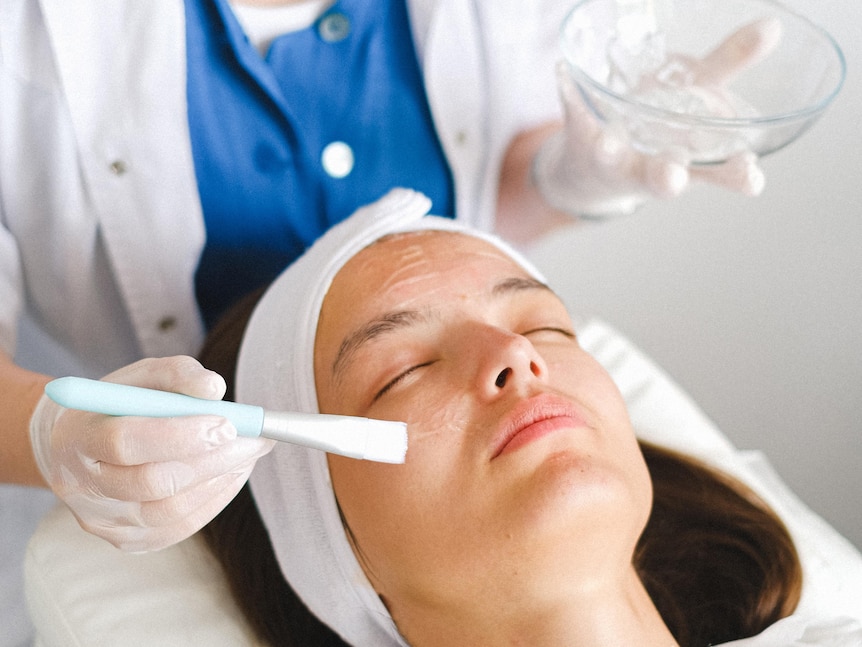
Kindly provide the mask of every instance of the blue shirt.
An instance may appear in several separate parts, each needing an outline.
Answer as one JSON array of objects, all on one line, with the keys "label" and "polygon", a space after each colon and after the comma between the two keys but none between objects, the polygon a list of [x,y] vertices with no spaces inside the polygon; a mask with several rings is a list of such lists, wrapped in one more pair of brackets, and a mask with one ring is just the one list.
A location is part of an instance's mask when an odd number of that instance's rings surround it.
[{"label": "blue shirt", "polygon": [[328,9],[311,27],[276,38],[264,59],[249,42],[225,0],[186,0],[188,65],[188,112],[195,167],[208,238],[196,274],[197,298],[208,327],[237,299],[271,280],[331,226],[396,185],[420,190],[432,199],[434,214],[454,216],[454,191],[452,177],[433,125],[413,44],[405,0],[341,0]]}]

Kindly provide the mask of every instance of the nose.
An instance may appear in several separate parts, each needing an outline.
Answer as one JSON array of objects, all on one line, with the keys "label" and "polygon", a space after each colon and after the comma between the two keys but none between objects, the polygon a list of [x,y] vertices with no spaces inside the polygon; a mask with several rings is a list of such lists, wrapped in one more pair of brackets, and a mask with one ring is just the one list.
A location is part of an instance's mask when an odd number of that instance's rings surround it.
[{"label": "nose", "polygon": [[491,397],[526,384],[533,380],[545,378],[548,371],[544,360],[526,337],[501,329],[489,327],[482,332],[480,347],[475,349],[480,351],[479,374],[479,385],[486,396]]}]

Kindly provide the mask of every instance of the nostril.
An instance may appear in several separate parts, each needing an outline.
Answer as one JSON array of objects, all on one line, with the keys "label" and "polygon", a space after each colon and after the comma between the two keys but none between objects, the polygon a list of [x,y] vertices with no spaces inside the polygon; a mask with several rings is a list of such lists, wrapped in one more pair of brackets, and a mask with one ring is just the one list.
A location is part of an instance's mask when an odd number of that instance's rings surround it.
[{"label": "nostril", "polygon": [[500,372],[495,381],[495,386],[502,389],[505,385],[509,375],[512,369],[510,368],[506,368]]},{"label": "nostril", "polygon": [[539,366],[536,362],[532,361],[530,363],[530,370],[534,376],[539,377],[541,372],[541,370]]}]

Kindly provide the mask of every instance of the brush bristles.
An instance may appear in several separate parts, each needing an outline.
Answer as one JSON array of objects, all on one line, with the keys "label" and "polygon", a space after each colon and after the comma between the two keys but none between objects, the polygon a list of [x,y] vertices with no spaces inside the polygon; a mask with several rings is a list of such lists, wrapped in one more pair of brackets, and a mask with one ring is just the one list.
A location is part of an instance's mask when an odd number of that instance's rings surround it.
[{"label": "brush bristles", "polygon": [[393,422],[373,420],[368,423],[373,423],[374,427],[367,430],[366,444],[363,459],[396,464],[405,463],[408,442],[407,433],[407,424],[400,422]]}]

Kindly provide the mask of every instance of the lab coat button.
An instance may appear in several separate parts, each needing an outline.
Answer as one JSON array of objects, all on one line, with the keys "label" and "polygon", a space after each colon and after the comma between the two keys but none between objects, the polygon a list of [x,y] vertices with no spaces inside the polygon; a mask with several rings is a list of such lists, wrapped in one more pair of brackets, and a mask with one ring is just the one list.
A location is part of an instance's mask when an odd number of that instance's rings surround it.
[{"label": "lab coat button", "polygon": [[164,316],[158,323],[158,328],[160,332],[165,333],[172,331],[177,325],[177,319],[173,316]]},{"label": "lab coat button", "polygon": [[117,176],[121,176],[125,174],[128,169],[126,164],[123,160],[117,159],[109,164],[109,169],[113,174]]},{"label": "lab coat button", "polygon": [[343,40],[348,36],[351,30],[351,24],[349,18],[344,14],[335,12],[327,15],[321,19],[318,25],[318,31],[321,38],[326,42],[333,43]]},{"label": "lab coat button", "polygon": [[324,149],[321,156],[321,162],[325,171],[330,177],[338,179],[343,178],[350,174],[354,166],[354,155],[352,150],[349,145],[341,141],[335,141],[327,145]]}]

